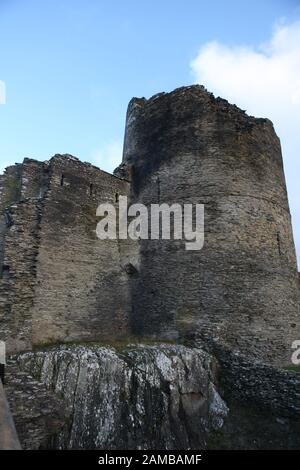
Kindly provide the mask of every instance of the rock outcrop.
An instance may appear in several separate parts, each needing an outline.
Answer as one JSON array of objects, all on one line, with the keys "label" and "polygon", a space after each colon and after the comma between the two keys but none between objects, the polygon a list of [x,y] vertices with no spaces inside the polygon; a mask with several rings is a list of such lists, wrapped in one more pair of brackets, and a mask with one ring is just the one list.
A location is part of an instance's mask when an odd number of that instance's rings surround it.
[{"label": "rock outcrop", "polygon": [[[61,400],[66,415],[64,428],[59,420],[56,431],[49,435],[49,429],[41,427],[40,440],[33,443],[38,446],[65,449],[202,449],[206,447],[210,438],[221,428],[228,413],[228,408],[216,390],[217,372],[217,363],[211,356],[200,349],[194,349],[178,345],[160,344],[162,345],[131,345],[119,350],[109,347],[90,346],[60,347],[45,351],[25,353],[14,357],[13,362],[25,373],[39,381],[41,387],[46,387],[51,395]],[[19,408],[16,409],[16,401],[12,397],[11,402],[22,445],[32,448],[27,436],[34,433],[34,421],[26,420],[26,411],[23,417],[23,424]],[[47,414],[45,409],[49,403],[49,398],[42,406],[33,395],[30,402],[31,413],[40,418],[35,421],[41,423]],[[28,401],[27,385],[25,381],[23,393],[24,402]],[[51,407],[58,410],[57,405]]]},{"label": "rock outcrop", "polygon": [[23,353],[12,357],[9,363],[6,389],[21,442],[24,449],[205,449],[298,449],[300,444],[300,415],[299,374],[256,363],[217,347],[214,354],[204,351],[200,344],[192,346],[165,344],[120,344],[113,347],[94,344],[53,347],[47,350]]}]

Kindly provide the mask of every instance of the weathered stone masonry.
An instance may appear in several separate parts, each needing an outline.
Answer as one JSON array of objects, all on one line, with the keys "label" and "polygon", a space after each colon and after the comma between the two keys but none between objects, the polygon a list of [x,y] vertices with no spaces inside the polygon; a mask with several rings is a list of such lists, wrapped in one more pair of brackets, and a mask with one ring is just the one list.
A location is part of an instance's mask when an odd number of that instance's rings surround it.
[{"label": "weathered stone masonry", "polygon": [[131,326],[136,333],[155,337],[177,339],[183,336],[198,334],[209,339],[213,338],[235,351],[265,362],[281,364],[290,362],[292,341],[300,337],[299,324],[299,292],[295,251],[279,140],[270,121],[247,116],[243,111],[224,100],[213,96],[199,85],[157,95],[150,99],[132,99],[128,108],[123,161],[119,172],[132,174],[132,201],[149,205],[154,202],[165,203],[205,203],[205,244],[201,251],[185,251],[182,241],[153,241],[141,240],[139,245],[140,275],[131,281],[133,312]]},{"label": "weathered stone masonry", "polygon": [[[48,163],[25,159],[23,164],[9,167],[0,181],[2,217],[0,226],[1,294],[1,335],[8,343],[8,350],[16,352],[39,344],[110,339],[125,335],[177,340],[193,336],[215,340],[232,350],[255,360],[281,365],[290,363],[292,341],[299,337],[299,289],[295,252],[279,141],[270,121],[247,116],[243,111],[212,95],[198,85],[157,95],[149,100],[133,99],[128,108],[123,162],[114,176],[70,156],[55,155]],[[205,246],[198,252],[185,250],[183,241],[138,241],[98,240],[96,236],[96,208],[100,202],[116,203],[119,194],[128,195],[130,202],[153,203],[205,203]]]},{"label": "weathered stone masonry", "polygon": [[[103,339],[127,333],[128,317],[128,304],[127,274],[121,265],[117,240],[110,240],[104,245],[96,237],[96,209],[100,201],[115,203],[117,194],[128,194],[129,183],[69,156],[56,155],[50,162],[41,163],[26,159],[21,166],[17,166],[18,172],[11,187],[19,187],[19,192],[12,193],[13,203],[9,205],[2,219],[2,240],[3,250],[1,289],[1,337],[7,341],[8,351],[31,349],[34,345],[67,341]],[[11,178],[9,171],[3,178]]]},{"label": "weathered stone masonry", "polygon": [[[70,155],[56,155],[46,163],[25,158],[23,163],[8,167],[0,182],[0,339],[6,341],[9,355],[6,389],[23,448],[187,449],[220,448],[299,448],[299,373],[281,369],[291,363],[291,342],[299,338],[299,280],[279,141],[270,121],[247,116],[243,111],[196,85],[146,99],[133,99],[128,107],[123,161],[113,176]],[[96,236],[96,209],[103,201],[116,204],[120,195],[127,195],[130,203],[205,203],[205,243],[202,251],[186,251],[184,241],[153,240],[99,240]],[[162,344],[166,340],[183,344]]]}]

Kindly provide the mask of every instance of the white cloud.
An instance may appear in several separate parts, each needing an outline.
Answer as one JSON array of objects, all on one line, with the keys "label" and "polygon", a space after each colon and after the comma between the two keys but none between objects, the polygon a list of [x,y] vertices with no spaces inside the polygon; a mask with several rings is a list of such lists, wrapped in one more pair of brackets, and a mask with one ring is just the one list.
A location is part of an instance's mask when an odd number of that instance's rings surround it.
[{"label": "white cloud", "polygon": [[121,163],[122,159],[122,154],[123,144],[117,140],[116,142],[112,142],[106,145],[102,148],[92,153],[91,160],[95,165],[106,171],[111,172]]},{"label": "white cloud", "polygon": [[257,48],[246,46],[229,46],[216,41],[210,42],[201,47],[197,56],[190,64],[196,83],[201,83],[215,94],[227,99],[248,112],[246,113],[260,117],[267,117],[271,119],[281,140],[289,194],[290,203],[292,211],[294,231],[298,254],[300,257],[300,193],[299,189],[300,157],[300,21],[289,25],[281,25],[276,27],[269,41]]}]

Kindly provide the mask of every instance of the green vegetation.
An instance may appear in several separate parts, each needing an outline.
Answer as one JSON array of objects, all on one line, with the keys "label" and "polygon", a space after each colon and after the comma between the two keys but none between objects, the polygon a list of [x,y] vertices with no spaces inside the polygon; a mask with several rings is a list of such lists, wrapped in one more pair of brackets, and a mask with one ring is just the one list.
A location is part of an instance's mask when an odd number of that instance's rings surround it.
[{"label": "green vegetation", "polygon": [[285,370],[292,371],[300,373],[300,365],[296,365],[292,364],[293,365],[290,365],[286,367],[285,366]]},{"label": "green vegetation", "polygon": [[97,341],[80,341],[76,342],[54,343],[47,343],[37,344],[32,347],[35,352],[40,351],[45,351],[59,348],[60,347],[68,348],[71,347],[87,347],[92,349],[101,347],[112,348],[118,351],[123,351],[127,349],[131,349],[137,346],[141,345],[152,346],[166,344],[179,344],[175,341],[169,340],[156,340],[147,338],[124,336],[121,337],[107,340],[102,339]]},{"label": "green vegetation", "polygon": [[21,188],[21,183],[19,179],[16,175],[8,175],[5,182],[5,190],[6,188],[5,195],[5,204],[8,205],[18,200],[20,196]]}]

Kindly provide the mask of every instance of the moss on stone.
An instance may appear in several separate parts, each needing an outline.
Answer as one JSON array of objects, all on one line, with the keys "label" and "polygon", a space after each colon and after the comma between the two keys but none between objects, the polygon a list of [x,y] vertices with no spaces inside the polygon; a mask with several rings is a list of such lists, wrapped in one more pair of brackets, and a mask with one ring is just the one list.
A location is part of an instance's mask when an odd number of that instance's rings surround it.
[{"label": "moss on stone", "polygon": [[35,344],[33,347],[33,351],[37,352],[40,351],[45,351],[53,349],[57,349],[59,347],[67,348],[78,347],[87,347],[92,349],[101,347],[112,348],[117,351],[121,351],[133,349],[134,347],[143,345],[147,346],[168,344],[178,344],[178,342],[171,340],[157,340],[149,338],[145,338],[129,336],[120,337],[108,340],[88,341],[82,341],[74,342],[76,341],[61,343],[45,343]]},{"label": "moss on stone", "polygon": [[5,190],[6,188],[5,199],[5,204],[8,205],[18,200],[20,195],[21,187],[21,183],[19,179],[14,175],[8,175],[6,179]]},{"label": "moss on stone", "polygon": [[299,373],[300,371],[300,365],[295,365],[294,364],[287,366],[285,369],[285,370],[297,372]]}]

